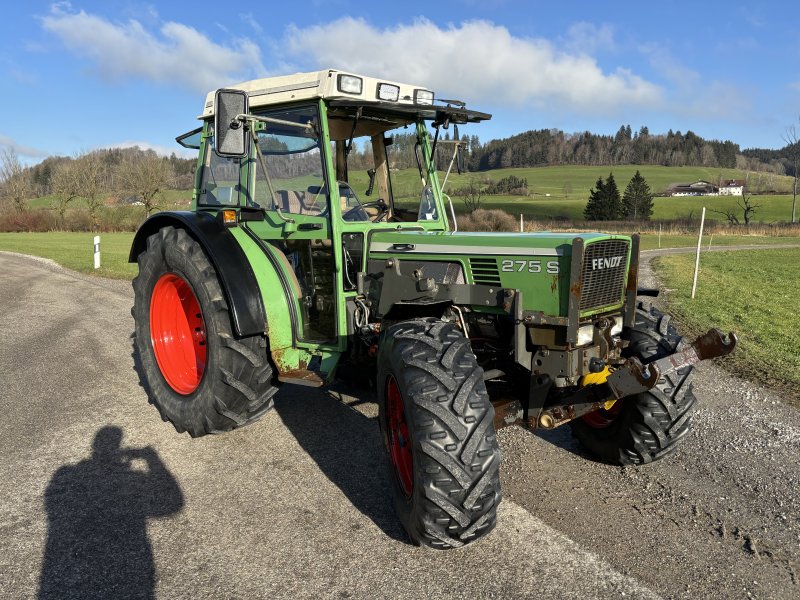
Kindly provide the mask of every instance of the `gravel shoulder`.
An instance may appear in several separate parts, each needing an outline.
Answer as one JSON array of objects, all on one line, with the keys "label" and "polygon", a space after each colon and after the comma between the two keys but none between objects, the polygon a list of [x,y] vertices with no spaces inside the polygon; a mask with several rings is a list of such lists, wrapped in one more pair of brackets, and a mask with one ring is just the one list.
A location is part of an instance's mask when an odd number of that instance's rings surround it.
[{"label": "gravel shoulder", "polygon": [[[506,495],[541,519],[599,555],[622,572],[640,580],[667,598],[798,598],[800,590],[800,411],[781,402],[780,393],[753,385],[708,362],[698,367],[694,382],[698,405],[693,421],[693,431],[675,455],[654,464],[636,468],[615,467],[588,461],[567,428],[532,435],[515,427],[500,431],[504,459],[503,482]],[[643,287],[659,287],[649,260],[660,253],[694,252],[693,247],[642,252],[640,280]],[[755,250],[760,247],[715,247],[711,250]],[[653,302],[664,310],[662,295]]]}]

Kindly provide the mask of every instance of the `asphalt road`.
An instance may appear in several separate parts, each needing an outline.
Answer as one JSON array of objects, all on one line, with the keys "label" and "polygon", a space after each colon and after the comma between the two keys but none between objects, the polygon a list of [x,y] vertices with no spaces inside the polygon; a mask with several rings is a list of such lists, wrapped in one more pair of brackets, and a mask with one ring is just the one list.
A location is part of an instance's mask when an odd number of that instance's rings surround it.
[{"label": "asphalt road", "polygon": [[497,529],[481,542],[445,553],[410,546],[391,509],[371,395],[342,388],[326,391],[284,386],[276,399],[276,409],[254,424],[232,433],[192,440],[161,421],[138,384],[131,354],[130,284],[82,276],[36,259],[0,252],[0,458],[0,597],[27,598],[95,597],[104,598],[514,598],[796,597],[800,522],[798,506],[800,431],[796,411],[712,368],[703,370],[696,379],[702,405],[695,434],[679,457],[642,469],[622,469],[588,461],[563,429],[540,437],[514,427],[500,432],[504,496]]}]

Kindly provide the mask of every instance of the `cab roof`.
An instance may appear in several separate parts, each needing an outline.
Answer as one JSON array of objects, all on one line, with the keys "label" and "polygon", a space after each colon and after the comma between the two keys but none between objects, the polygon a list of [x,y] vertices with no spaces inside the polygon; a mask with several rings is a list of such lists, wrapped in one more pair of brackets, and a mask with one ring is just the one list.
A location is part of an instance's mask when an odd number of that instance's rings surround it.
[{"label": "cab roof", "polygon": [[[234,85],[229,88],[247,92],[251,110],[270,106],[311,99],[330,99],[330,105],[344,109],[361,107],[383,113],[389,113],[413,121],[419,118],[430,120],[449,120],[456,123],[475,122],[492,118],[489,114],[466,109],[463,102],[448,100],[434,101],[434,93],[424,86],[396,82],[390,80],[359,75],[334,69],[325,70],[252,80]],[[211,90],[207,95],[200,119],[208,119],[213,117],[216,90]],[[360,91],[348,91],[348,86],[343,84],[343,79],[350,82],[361,80]],[[396,100],[381,98],[381,90],[393,91],[397,87]],[[428,96],[429,100],[423,101],[420,96]]]}]

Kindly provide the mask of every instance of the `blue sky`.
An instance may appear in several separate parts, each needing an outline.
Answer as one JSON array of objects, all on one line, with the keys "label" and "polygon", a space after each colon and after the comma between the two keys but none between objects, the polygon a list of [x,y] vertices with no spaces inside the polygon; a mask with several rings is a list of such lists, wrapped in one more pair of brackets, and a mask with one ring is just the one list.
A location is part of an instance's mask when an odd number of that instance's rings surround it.
[{"label": "blue sky", "polygon": [[3,111],[0,121],[0,146],[12,147],[29,165],[51,154],[70,155],[95,148],[136,144],[163,152],[180,151],[173,137],[196,126],[206,91],[248,79],[332,67],[429,86],[441,97],[464,99],[470,107],[493,113],[493,121],[470,128],[483,141],[541,127],[614,134],[621,124],[647,125],[652,133],[691,130],[706,138],[729,139],[745,147],[782,147],[785,127],[800,123],[800,46],[794,2],[535,2],[492,0],[373,2],[326,0],[249,3],[102,1],[5,3],[0,21],[0,81]]}]

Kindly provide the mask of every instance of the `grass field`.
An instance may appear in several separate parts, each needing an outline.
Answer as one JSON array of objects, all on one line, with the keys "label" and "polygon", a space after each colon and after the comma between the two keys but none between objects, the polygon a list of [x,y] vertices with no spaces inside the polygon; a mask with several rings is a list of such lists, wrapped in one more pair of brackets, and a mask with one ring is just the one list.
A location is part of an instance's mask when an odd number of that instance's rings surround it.
[{"label": "grass field", "polygon": [[[510,175],[527,179],[529,190],[537,195],[564,198],[566,185],[566,197],[586,199],[590,188],[594,187],[599,176],[605,178],[612,172],[621,192],[638,169],[645,178],[655,194],[664,193],[670,185],[676,183],[690,183],[702,179],[713,183],[723,179],[748,179],[748,173],[740,170],[698,167],[670,167],[647,165],[587,166],[571,165],[546,167],[498,169],[484,172],[457,174],[451,173],[447,188],[453,189],[464,185],[472,179],[489,179],[496,181]],[[778,193],[790,193],[792,178],[767,174],[751,173],[748,180],[751,190],[773,190]]]},{"label": "grass field", "polygon": [[[504,210],[516,217],[522,213],[526,219],[540,220],[563,219],[581,222],[588,197],[588,190],[585,197],[580,199],[565,199],[540,197],[486,196],[481,200],[481,208],[498,209]],[[726,216],[712,211],[731,209],[742,219],[741,210],[736,207],[737,197],[722,197],[658,197],[654,199],[654,213],[651,219],[658,220],[685,219],[692,218],[699,219],[703,206],[707,208],[706,219],[710,221],[727,221]],[[753,217],[754,222],[767,222],[790,221],[792,196],[765,195],[752,197],[753,204],[760,205]],[[453,197],[454,207],[459,214],[465,212],[463,201],[459,198]]]},{"label": "grass field", "polygon": [[101,267],[98,271],[93,268],[93,243],[94,233],[50,232],[48,233],[0,233],[0,250],[4,250],[49,258],[65,267],[81,272],[112,278],[123,279],[132,278],[137,272],[137,266],[127,261],[134,233],[106,233],[101,235]]},{"label": "grass field", "polygon": [[[656,194],[662,192],[674,183],[688,183],[701,179],[714,182],[722,178],[746,179],[747,172],[731,169],[714,169],[698,167],[668,167],[640,165],[612,166],[567,166],[502,169],[476,173],[450,174],[446,188],[449,192],[466,185],[471,181],[498,180],[511,175],[528,180],[530,196],[483,196],[480,207],[502,209],[517,217],[521,213],[528,219],[557,219],[582,220],[590,189],[594,187],[598,177],[606,178],[612,170],[621,193],[638,168]],[[736,209],[737,197],[659,197],[655,198],[653,219],[683,219],[692,216],[698,219],[703,206],[707,207],[707,220],[726,221],[725,217],[713,210]],[[791,217],[790,177],[751,173],[750,180],[755,183],[761,178],[761,186],[784,193],[752,196],[753,203],[761,205],[754,215],[754,220],[760,222],[788,221]],[[417,169],[405,169],[391,173],[393,187],[405,196],[413,189],[418,195],[419,184]],[[365,172],[355,171],[350,173],[350,183],[358,194],[363,194],[369,181]],[[462,197],[451,196],[457,213],[466,212]],[[441,182],[445,173],[440,173]]]},{"label": "grass field", "polygon": [[[749,245],[766,245],[785,244],[800,245],[800,237],[762,236],[728,235],[718,235],[712,236],[704,235],[701,243],[703,247],[712,244],[716,246]],[[641,250],[650,250],[664,248],[697,247],[697,235],[663,235],[660,247],[657,235],[641,235]]]},{"label": "grass field", "polygon": [[680,321],[686,333],[698,334],[713,326],[726,332],[732,330],[739,336],[740,344],[735,353],[724,359],[727,368],[740,376],[784,389],[796,405],[800,402],[800,332],[797,326],[797,295],[800,290],[800,248],[708,253],[702,256],[696,300],[690,298],[694,261],[693,255],[675,255],[656,259],[654,265],[665,286],[671,291],[667,297],[670,310]]}]

